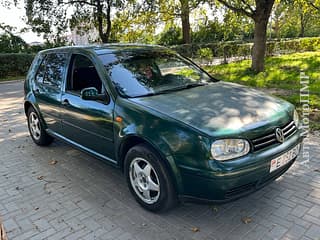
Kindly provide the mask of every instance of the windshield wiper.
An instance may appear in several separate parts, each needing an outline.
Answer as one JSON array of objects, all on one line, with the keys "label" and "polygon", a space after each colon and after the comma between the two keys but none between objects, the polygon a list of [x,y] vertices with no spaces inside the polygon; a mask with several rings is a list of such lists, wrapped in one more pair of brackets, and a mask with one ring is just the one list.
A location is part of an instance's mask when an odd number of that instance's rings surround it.
[{"label": "windshield wiper", "polygon": [[190,84],[183,85],[176,87],[163,90],[158,91],[156,92],[152,92],[136,96],[133,96],[133,98],[140,97],[144,97],[157,95],[164,94],[177,91],[191,88],[201,86],[208,85],[208,83],[188,83]]},{"label": "windshield wiper", "polygon": [[207,85],[209,83],[189,83],[184,85],[183,85],[168,89],[163,90],[158,92],[159,93],[164,93],[176,91],[192,88],[196,87],[201,86]]}]

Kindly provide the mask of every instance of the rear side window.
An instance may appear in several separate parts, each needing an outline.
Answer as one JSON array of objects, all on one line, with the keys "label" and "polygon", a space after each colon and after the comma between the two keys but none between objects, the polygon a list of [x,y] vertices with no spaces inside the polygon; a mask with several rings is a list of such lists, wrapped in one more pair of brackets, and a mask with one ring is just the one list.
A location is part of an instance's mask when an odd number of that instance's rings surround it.
[{"label": "rear side window", "polygon": [[36,77],[36,81],[41,84],[60,89],[62,83],[65,75],[67,63],[67,54],[63,53],[51,53],[53,54],[48,54],[46,55],[38,69],[38,71]]}]

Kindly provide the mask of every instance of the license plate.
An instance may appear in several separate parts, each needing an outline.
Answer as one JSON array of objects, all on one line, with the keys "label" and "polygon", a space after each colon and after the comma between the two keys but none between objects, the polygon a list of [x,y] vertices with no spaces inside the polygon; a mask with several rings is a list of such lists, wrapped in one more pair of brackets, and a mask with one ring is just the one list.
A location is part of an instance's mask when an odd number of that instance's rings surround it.
[{"label": "license plate", "polygon": [[269,172],[272,172],[280,168],[285,165],[292,160],[299,154],[300,144],[299,144],[287,152],[272,160],[271,159],[270,170]]}]

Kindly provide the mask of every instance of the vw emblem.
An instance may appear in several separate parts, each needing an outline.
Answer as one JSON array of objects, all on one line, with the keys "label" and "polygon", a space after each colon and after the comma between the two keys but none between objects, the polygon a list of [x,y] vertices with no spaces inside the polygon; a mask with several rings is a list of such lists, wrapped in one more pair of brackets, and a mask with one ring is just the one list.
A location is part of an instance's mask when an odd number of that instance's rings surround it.
[{"label": "vw emblem", "polygon": [[276,138],[278,142],[283,143],[284,141],[284,136],[283,132],[280,128],[276,128],[275,131]]}]

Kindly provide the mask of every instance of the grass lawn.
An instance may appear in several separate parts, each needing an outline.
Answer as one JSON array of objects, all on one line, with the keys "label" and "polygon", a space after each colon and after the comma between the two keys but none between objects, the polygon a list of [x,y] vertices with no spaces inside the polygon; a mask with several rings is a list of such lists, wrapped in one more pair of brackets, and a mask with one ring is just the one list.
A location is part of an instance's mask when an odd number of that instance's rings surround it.
[{"label": "grass lawn", "polygon": [[247,60],[214,66],[208,66],[204,68],[215,77],[219,79],[259,88],[262,88],[275,95],[285,99],[294,104],[301,113],[300,90],[303,86],[300,82],[300,73],[303,72],[309,77],[310,105],[310,118],[312,130],[320,130],[320,52],[306,52],[304,53],[298,53],[273,57],[269,57],[266,59],[265,72],[254,74],[250,69],[251,61]]}]

